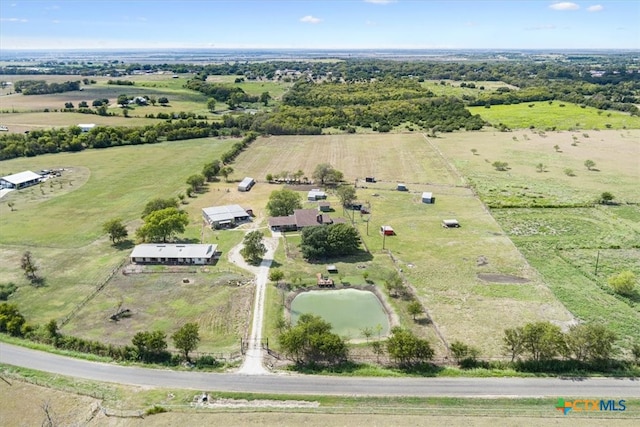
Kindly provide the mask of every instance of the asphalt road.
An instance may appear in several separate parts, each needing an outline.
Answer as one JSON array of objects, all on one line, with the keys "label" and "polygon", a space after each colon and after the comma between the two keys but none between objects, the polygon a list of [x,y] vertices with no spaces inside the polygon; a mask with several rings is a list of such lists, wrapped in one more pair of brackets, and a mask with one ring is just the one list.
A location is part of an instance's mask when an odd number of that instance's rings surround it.
[{"label": "asphalt road", "polygon": [[289,375],[244,375],[231,373],[225,374],[163,370],[90,362],[0,343],[0,362],[4,363],[62,375],[99,381],[133,385],[197,390],[210,392],[216,391],[270,393],[305,395],[399,396],[504,397],[587,397],[602,399],[619,399],[640,398],[640,380],[603,378],[577,379],[537,378],[365,378]]}]

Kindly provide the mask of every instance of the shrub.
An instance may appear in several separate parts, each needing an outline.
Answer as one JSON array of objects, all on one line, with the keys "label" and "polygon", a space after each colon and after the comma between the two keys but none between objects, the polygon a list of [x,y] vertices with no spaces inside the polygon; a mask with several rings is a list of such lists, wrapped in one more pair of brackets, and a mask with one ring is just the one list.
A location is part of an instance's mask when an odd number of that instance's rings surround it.
[{"label": "shrub", "polygon": [[163,413],[168,412],[168,410],[167,409],[163,407],[158,405],[154,405],[154,406],[146,410],[145,413],[147,415],[151,415]]},{"label": "shrub", "polygon": [[634,290],[636,282],[636,277],[634,273],[628,270],[612,276],[608,278],[608,283],[613,289],[617,293],[623,295],[631,295]]},{"label": "shrub", "polygon": [[10,295],[14,293],[17,288],[15,284],[12,282],[11,282],[4,284],[0,284],[0,301],[6,301]]}]

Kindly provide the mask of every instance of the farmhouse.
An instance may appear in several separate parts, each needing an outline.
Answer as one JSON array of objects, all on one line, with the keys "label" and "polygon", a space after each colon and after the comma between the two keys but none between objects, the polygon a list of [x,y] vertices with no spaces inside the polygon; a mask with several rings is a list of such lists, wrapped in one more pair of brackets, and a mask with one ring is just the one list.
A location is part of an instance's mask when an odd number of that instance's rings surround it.
[{"label": "farmhouse", "polygon": [[78,126],[81,130],[83,132],[88,132],[94,128],[95,128],[96,125],[94,124],[78,124]]},{"label": "farmhouse", "polygon": [[245,192],[249,191],[255,184],[255,180],[253,178],[249,177],[245,177],[240,183],[238,186],[238,191]]},{"label": "farmhouse", "polygon": [[220,256],[216,250],[218,245],[212,244],[142,244],[135,247],[130,255],[131,263],[146,264],[192,265],[201,265],[210,264]]},{"label": "farmhouse", "polygon": [[435,203],[435,199],[432,194],[431,192],[423,192],[422,195],[422,203],[431,204]]},{"label": "farmhouse", "polygon": [[342,218],[336,218],[334,221],[328,214],[320,212],[314,209],[295,209],[293,215],[276,217],[270,217],[268,222],[270,227],[273,231],[293,231],[301,229],[305,227],[323,225],[327,225],[335,223],[342,223],[346,221]]},{"label": "farmhouse", "polygon": [[250,213],[239,205],[226,205],[221,206],[202,208],[204,218],[211,227],[216,229],[223,228],[230,228],[240,223],[245,222],[250,220]]},{"label": "farmhouse", "polygon": [[23,188],[40,183],[43,177],[41,175],[31,171],[24,171],[22,172],[5,176],[0,179],[0,188],[17,189]]},{"label": "farmhouse", "polygon": [[308,201],[313,201],[326,199],[327,197],[326,193],[325,192],[320,190],[321,189],[313,189],[308,192]]}]

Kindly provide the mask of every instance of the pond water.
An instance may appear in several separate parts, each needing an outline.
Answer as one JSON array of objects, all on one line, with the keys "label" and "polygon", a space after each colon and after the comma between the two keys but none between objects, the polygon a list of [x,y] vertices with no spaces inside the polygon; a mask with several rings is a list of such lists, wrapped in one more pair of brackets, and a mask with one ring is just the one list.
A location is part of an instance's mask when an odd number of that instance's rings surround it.
[{"label": "pond water", "polygon": [[390,327],[388,317],[386,312],[377,296],[373,292],[353,289],[341,289],[337,290],[314,290],[301,293],[295,297],[291,304],[291,321],[294,326],[303,313],[310,313],[321,317],[332,325],[332,331],[345,339],[365,339],[361,331],[366,328],[371,328],[374,337],[378,335],[383,336],[388,335]]}]

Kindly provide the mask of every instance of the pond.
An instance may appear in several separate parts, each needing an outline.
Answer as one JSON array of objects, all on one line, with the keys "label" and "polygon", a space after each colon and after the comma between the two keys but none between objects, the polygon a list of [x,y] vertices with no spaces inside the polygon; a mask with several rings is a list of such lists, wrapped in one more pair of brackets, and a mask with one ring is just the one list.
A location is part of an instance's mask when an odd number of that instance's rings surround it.
[{"label": "pond", "polygon": [[321,317],[332,325],[332,331],[345,339],[366,339],[361,330],[368,328],[373,332],[373,336],[386,336],[389,332],[390,326],[387,313],[377,296],[373,292],[354,289],[341,289],[337,290],[314,290],[301,293],[295,297],[291,304],[291,321],[294,326],[303,313],[310,313]]}]

